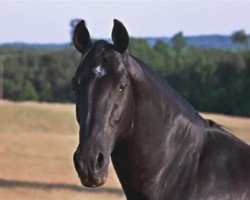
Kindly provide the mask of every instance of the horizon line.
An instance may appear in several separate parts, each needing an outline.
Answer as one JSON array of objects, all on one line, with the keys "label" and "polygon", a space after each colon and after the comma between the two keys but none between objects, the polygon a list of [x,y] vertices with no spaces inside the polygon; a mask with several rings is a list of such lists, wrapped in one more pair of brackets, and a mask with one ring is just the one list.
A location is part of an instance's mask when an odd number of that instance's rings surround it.
[{"label": "horizon line", "polygon": [[[36,41],[32,42],[28,41],[13,41],[1,42],[0,40],[0,45],[11,45],[18,44],[22,45],[23,44],[32,45],[36,44],[37,45],[64,45],[71,44],[71,41],[52,42],[46,42]],[[231,37],[232,33],[231,35],[229,34],[217,33],[209,34],[209,33],[207,34],[203,33],[205,34],[184,35],[184,38],[197,37],[209,37],[214,36],[221,37],[219,36],[226,37]],[[160,38],[164,38],[169,39],[173,37],[174,35],[172,36],[130,36],[130,38],[135,39],[143,39],[156,38],[154,39]],[[102,39],[110,41],[112,41],[111,37],[93,37],[92,40],[98,40]],[[250,38],[250,34],[246,34],[249,36]],[[180,32],[182,32],[181,30]]]}]

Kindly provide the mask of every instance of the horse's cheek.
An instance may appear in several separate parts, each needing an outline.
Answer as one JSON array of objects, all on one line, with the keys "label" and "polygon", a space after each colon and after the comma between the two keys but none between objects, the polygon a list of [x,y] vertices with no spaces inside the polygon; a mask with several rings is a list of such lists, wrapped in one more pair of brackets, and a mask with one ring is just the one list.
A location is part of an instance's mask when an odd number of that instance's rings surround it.
[{"label": "horse's cheek", "polygon": [[109,117],[111,117],[110,122],[112,126],[114,126],[119,122],[120,116],[120,110],[119,105],[115,104],[111,112],[111,116]]}]

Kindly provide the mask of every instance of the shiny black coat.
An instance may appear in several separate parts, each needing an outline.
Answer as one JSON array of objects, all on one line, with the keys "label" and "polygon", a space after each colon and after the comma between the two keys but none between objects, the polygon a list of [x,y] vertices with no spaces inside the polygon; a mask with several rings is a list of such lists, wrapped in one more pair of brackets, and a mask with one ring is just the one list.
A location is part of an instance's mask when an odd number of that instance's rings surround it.
[{"label": "shiny black coat", "polygon": [[127,50],[129,39],[126,29],[121,22],[115,20],[112,34],[113,44],[103,41],[98,41],[92,44],[88,31],[83,20],[76,26],[74,37],[74,45],[82,54],[81,61],[72,80],[72,86],[76,94],[76,114],[80,129],[79,134],[79,144],[74,155],[74,164],[79,177],[83,185],[89,187],[101,186],[105,181],[111,156],[114,167],[128,200],[250,200],[250,146],[228,132],[212,121],[203,119],[191,105],[169,86],[163,78],[154,72],[144,63],[130,54]]}]

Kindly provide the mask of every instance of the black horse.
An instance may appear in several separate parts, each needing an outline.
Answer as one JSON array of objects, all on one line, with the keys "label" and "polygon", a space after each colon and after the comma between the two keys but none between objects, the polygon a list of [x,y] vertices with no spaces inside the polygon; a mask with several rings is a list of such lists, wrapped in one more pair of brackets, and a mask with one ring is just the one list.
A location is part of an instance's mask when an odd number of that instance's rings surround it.
[{"label": "black horse", "polygon": [[89,187],[95,187],[103,185],[107,176],[108,166],[111,159],[126,196],[130,200],[246,200],[250,200],[250,146],[240,140],[210,120],[203,119],[193,107],[169,86],[167,82],[153,71],[144,63],[130,54],[127,49],[129,42],[129,37],[125,27],[120,21],[114,19],[114,26],[112,32],[113,45],[101,39],[93,43],[83,20],[78,23],[75,29],[73,38],[75,47],[82,55],[80,63],[72,80],[72,87],[76,95],[76,114],[80,129],[79,144],[74,155],[74,164],[83,185]]}]

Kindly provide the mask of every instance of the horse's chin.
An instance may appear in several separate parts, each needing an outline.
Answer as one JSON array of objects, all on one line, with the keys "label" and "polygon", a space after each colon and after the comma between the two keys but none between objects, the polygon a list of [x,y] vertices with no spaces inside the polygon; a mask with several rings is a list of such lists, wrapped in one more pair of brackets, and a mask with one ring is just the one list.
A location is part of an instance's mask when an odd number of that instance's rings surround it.
[{"label": "horse's chin", "polygon": [[86,187],[93,188],[100,187],[104,185],[106,181],[107,175],[106,173],[106,175],[97,177],[89,178],[90,177],[85,178],[81,178],[80,176],[80,178],[82,185]]}]

